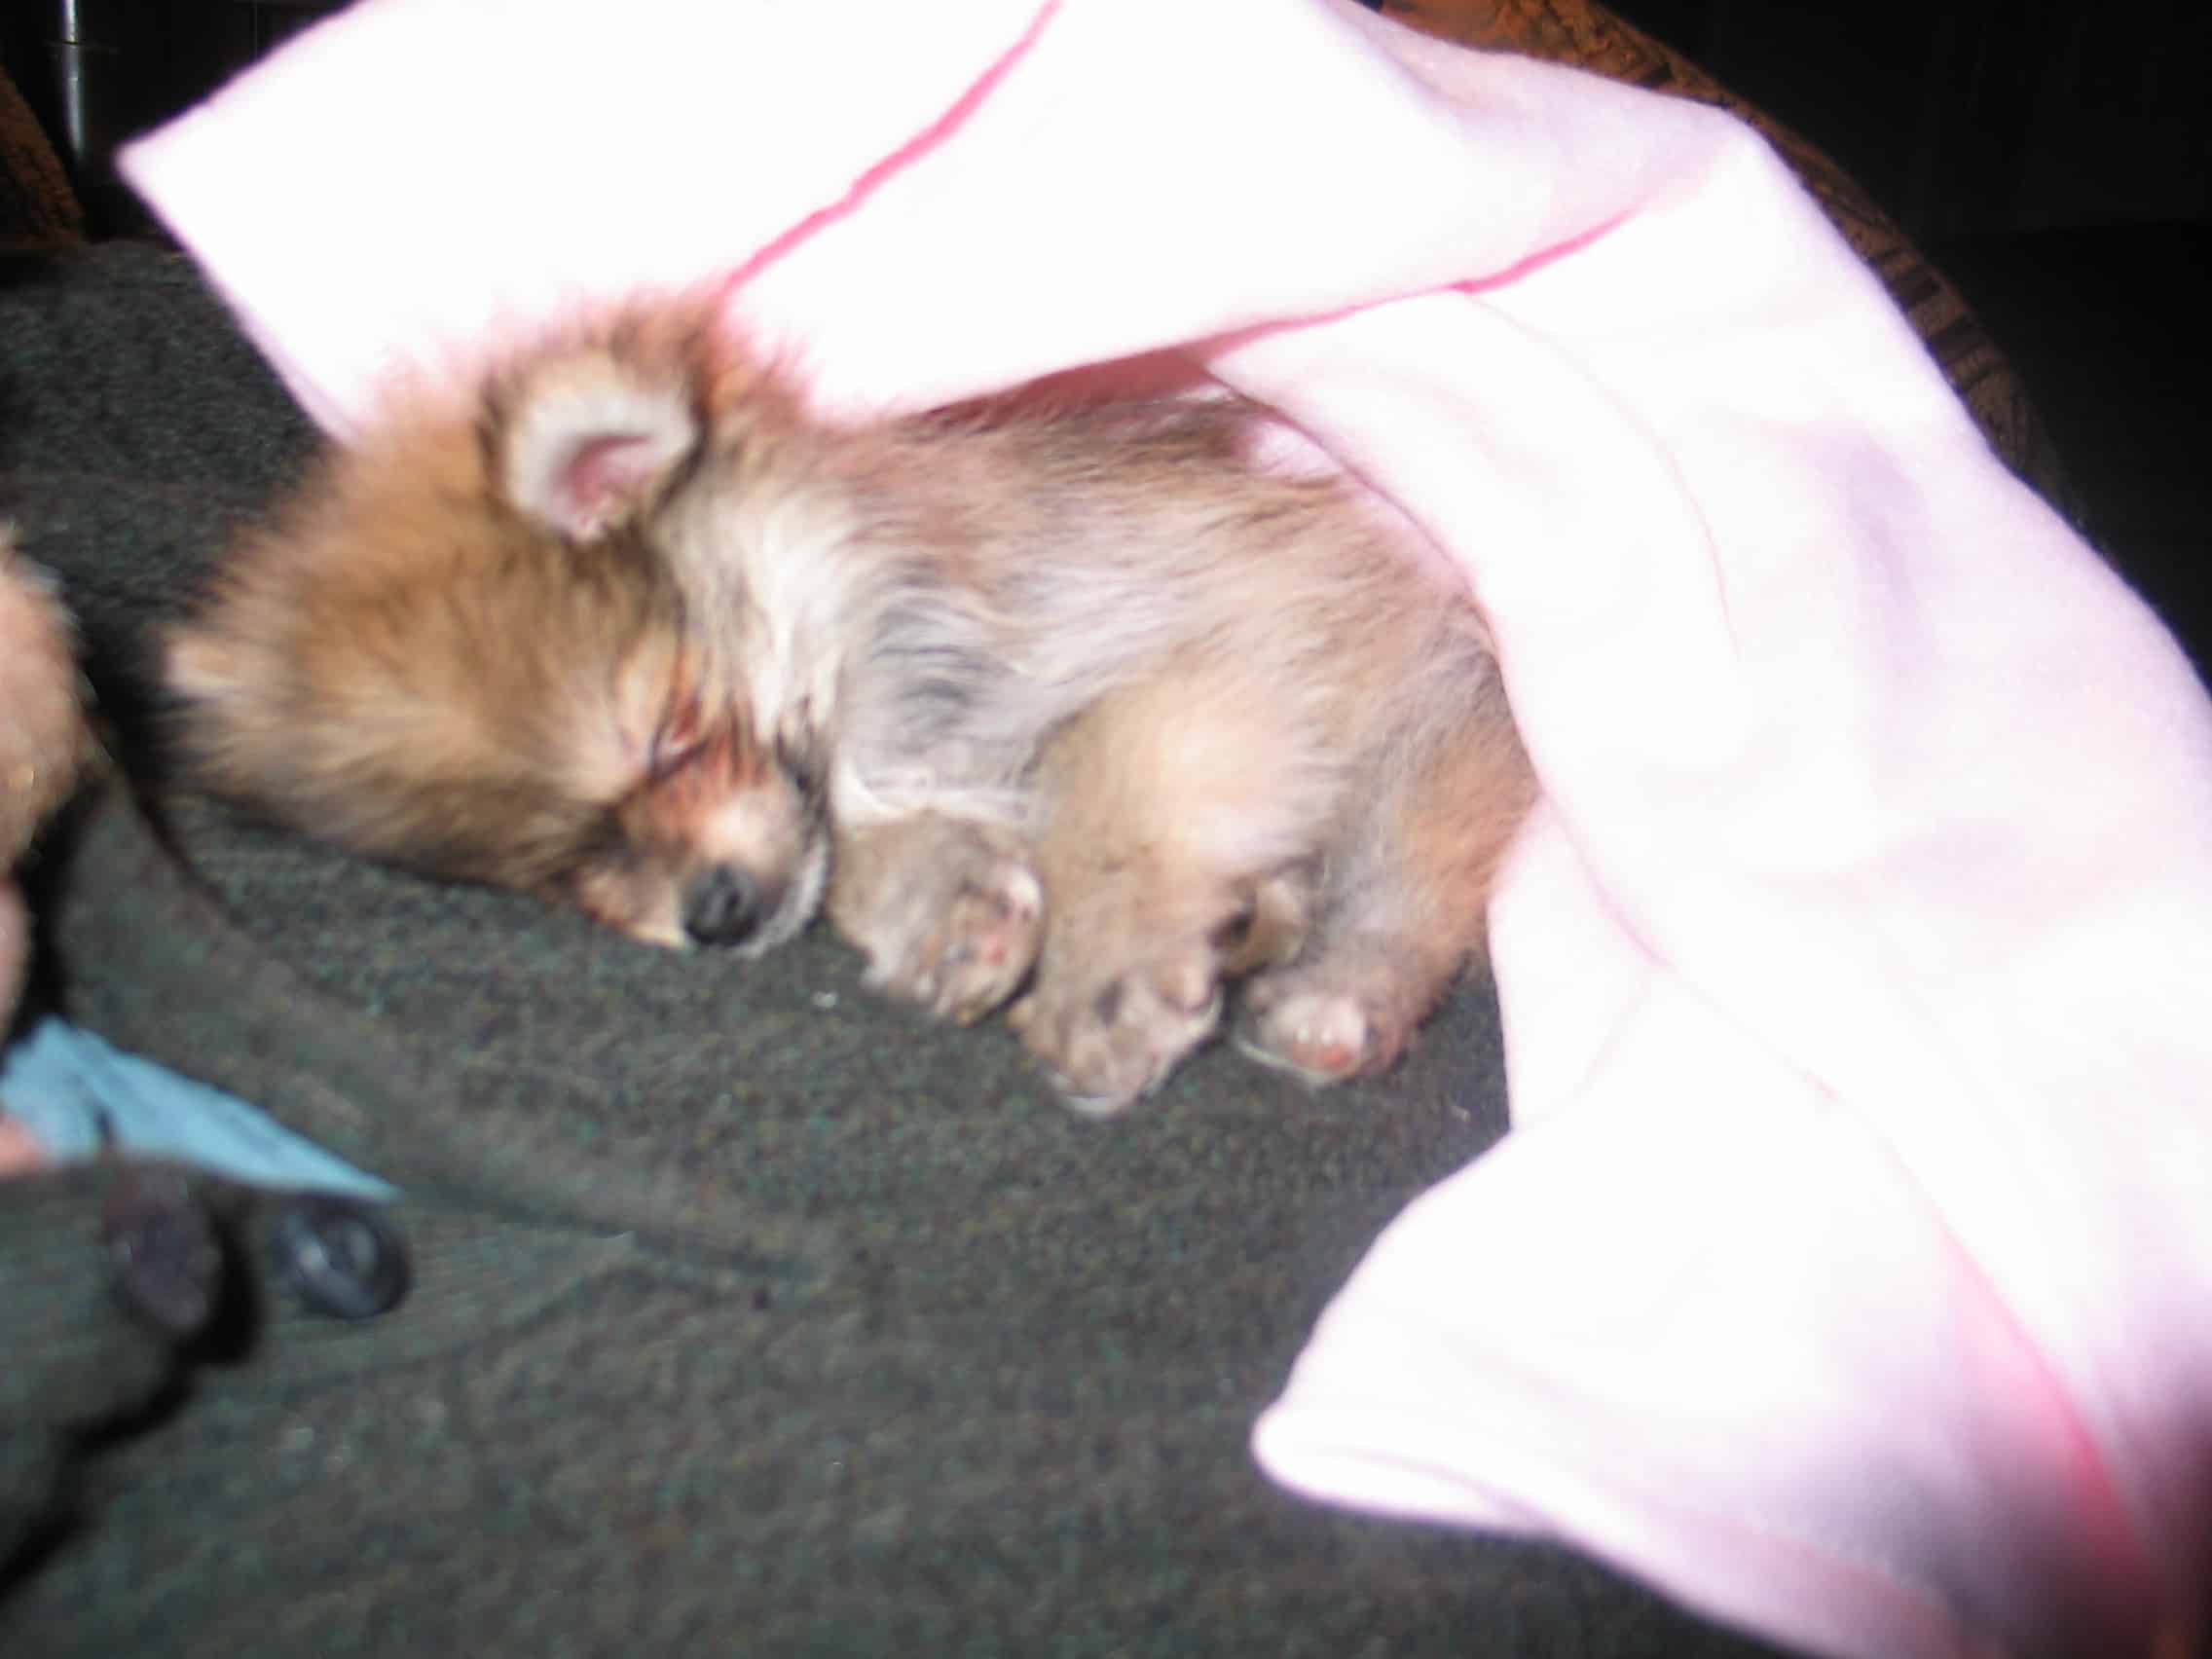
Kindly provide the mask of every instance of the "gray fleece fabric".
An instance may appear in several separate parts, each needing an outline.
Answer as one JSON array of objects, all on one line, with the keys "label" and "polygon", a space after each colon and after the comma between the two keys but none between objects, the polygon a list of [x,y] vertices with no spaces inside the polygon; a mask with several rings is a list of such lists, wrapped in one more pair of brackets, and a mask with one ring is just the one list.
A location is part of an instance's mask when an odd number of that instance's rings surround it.
[{"label": "gray fleece fabric", "polygon": [[[166,1410],[77,1451],[67,1514],[7,1571],[0,1646],[6,1654],[1290,1654],[1710,1655],[1758,1652],[1566,1551],[1336,1515],[1271,1489],[1245,1444],[1318,1312],[1380,1228],[1411,1198],[1492,1144],[1505,1123],[1494,1003],[1471,985],[1391,1078],[1321,1094],[1215,1051],[1128,1117],[1088,1123],[1055,1104],[1004,1030],[945,1031],[862,992],[851,953],[817,935],[759,964],[655,952],[518,898],[433,886],[297,843],[164,785],[147,630],[186,601],[227,531],[298,468],[312,435],[185,263],[152,247],[113,246],[57,261],[0,265],[0,505],[78,610],[117,765],[41,857],[49,1003],[113,1042],[235,1092],[408,1194],[393,1212],[412,1251],[414,1292],[396,1311],[355,1325],[314,1319],[270,1298],[251,1339],[191,1366]],[[0,1227],[0,1302],[26,1315],[99,1300]]]}]

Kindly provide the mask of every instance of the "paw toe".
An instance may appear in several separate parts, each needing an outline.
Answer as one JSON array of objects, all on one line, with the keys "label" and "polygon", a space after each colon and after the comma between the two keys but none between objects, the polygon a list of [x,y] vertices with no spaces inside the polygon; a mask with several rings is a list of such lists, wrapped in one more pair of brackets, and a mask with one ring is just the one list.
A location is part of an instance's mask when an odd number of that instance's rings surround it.
[{"label": "paw toe", "polygon": [[1396,1045],[1360,998],[1345,992],[1310,987],[1260,1000],[1236,1042],[1245,1052],[1261,1062],[1293,1073],[1312,1083],[1327,1084],[1379,1068],[1394,1056]]}]

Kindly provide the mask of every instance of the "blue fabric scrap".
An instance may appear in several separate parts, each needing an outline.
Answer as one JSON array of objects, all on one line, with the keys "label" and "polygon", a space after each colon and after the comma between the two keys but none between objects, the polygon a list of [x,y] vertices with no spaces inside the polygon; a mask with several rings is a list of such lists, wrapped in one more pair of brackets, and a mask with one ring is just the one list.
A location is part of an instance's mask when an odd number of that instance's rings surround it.
[{"label": "blue fabric scrap", "polygon": [[111,1144],[119,1152],[190,1163],[257,1186],[337,1193],[378,1201],[395,1198],[399,1190],[334,1156],[240,1099],[122,1051],[55,1015],[39,1018],[22,1038],[0,1056],[0,1111],[19,1123],[57,1162],[92,1158]]}]

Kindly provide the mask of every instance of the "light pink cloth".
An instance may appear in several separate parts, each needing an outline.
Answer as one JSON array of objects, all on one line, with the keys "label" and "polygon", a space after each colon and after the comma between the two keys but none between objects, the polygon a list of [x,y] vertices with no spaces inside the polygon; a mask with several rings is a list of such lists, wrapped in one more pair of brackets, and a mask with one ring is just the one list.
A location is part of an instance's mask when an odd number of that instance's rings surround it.
[{"label": "light pink cloth", "polygon": [[1460,560],[1490,610],[1547,798],[1501,889],[1494,924],[1516,1131],[1393,1224],[1327,1314],[1254,1442],[1276,1480],[1332,1502],[1567,1538],[1716,1614],[1840,1654],[2138,1653],[2186,1630],[2212,1541],[2212,710],[2167,634],[2060,522],[2002,469],[1876,285],[1759,140],[1721,115],[1561,69],[1444,48],[1338,0],[843,0],[368,1],[127,155],[126,170],[195,251],[311,412],[343,434],[393,369],[440,369],[579,300],[730,277],[733,314],[800,354],[826,406],[913,405],[1152,350],[1274,405]]}]

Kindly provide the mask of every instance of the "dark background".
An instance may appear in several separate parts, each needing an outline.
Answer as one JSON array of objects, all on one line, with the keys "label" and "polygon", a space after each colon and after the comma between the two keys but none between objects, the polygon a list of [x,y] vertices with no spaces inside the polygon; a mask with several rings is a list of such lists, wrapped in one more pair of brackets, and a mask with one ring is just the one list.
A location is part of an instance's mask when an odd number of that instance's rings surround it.
[{"label": "dark background", "polygon": [[1841,162],[1963,292],[2027,387],[2083,500],[2086,529],[2182,634],[2203,675],[2212,668],[2212,379],[2201,366],[2212,352],[2212,10],[2197,0],[2128,0],[2110,6],[2068,0],[1854,0],[1828,8],[1767,0],[1624,0],[1613,8]]},{"label": "dark background", "polygon": [[[2197,364],[2212,354],[2212,11],[2199,0],[2135,0],[2096,7],[2070,0],[1860,0],[1821,7],[1777,0],[1620,0],[1612,9],[1838,160],[1960,288],[2019,373],[2065,461],[2090,535],[2168,616],[2204,670],[2212,663],[2212,402]],[[96,232],[140,235],[149,228],[103,164],[116,140],[155,123],[331,7],[320,0],[31,0],[5,8],[0,54],[73,166]]]}]

